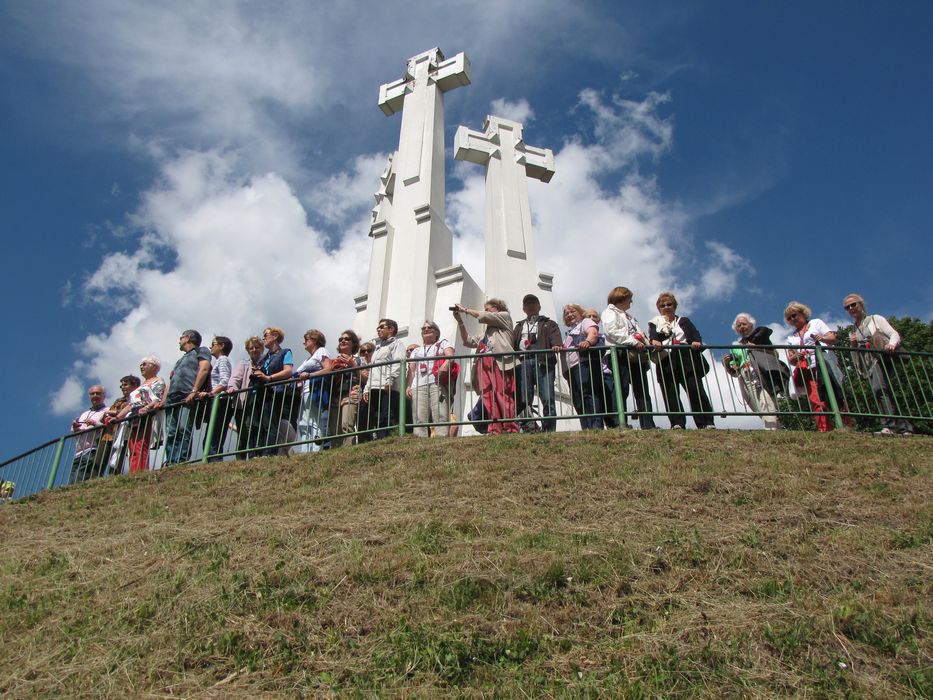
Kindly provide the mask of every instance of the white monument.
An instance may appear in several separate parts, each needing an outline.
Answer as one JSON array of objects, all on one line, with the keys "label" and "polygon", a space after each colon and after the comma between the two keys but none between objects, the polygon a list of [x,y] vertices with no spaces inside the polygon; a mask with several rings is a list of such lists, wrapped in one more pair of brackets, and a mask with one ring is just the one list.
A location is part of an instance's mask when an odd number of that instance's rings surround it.
[{"label": "white monument", "polygon": [[481,306],[484,298],[481,291],[462,266],[454,266],[452,258],[452,235],[445,222],[444,92],[470,84],[470,63],[462,52],[447,61],[439,49],[435,48],[409,59],[404,78],[380,86],[379,105],[387,116],[402,111],[399,148],[389,159],[377,193],[370,231],[373,247],[367,291],[355,297],[356,311],[355,329],[365,338],[373,337],[379,319],[385,317],[398,321],[400,337],[408,337],[412,343],[420,340],[419,325],[426,319],[433,319],[452,343],[456,337],[456,326],[448,307],[458,302],[474,308]]},{"label": "white monument", "polygon": [[458,128],[455,138],[455,158],[486,166],[485,209],[485,291],[487,296],[505,299],[515,320],[523,317],[521,299],[530,292],[539,297],[543,314],[555,319],[555,309],[551,292],[553,275],[536,271],[531,217],[526,176],[548,183],[555,172],[553,151],[524,144],[522,124],[501,117],[487,116],[483,132],[473,131],[462,125]]}]

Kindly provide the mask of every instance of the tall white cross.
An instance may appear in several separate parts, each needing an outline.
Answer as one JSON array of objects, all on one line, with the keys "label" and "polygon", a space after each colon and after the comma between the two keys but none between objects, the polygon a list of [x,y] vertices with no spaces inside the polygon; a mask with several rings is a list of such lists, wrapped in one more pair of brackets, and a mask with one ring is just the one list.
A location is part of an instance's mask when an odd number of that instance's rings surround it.
[{"label": "tall white cross", "polygon": [[526,145],[523,139],[523,128],[521,124],[501,117],[487,116],[483,132],[473,131],[462,125],[458,128],[455,138],[455,158],[486,166],[485,213],[485,291],[487,296],[502,298],[507,302],[516,319],[521,316],[521,299],[525,294],[535,293],[541,301],[543,313],[553,318],[554,308],[551,295],[552,275],[538,272],[536,268],[531,217],[526,176],[548,183],[554,174],[554,156],[551,150]]},{"label": "tall white cross", "polygon": [[370,234],[374,241],[367,293],[355,297],[357,312],[356,329],[366,337],[373,335],[378,319],[385,317],[397,320],[402,337],[427,318],[442,323],[450,315],[445,306],[439,311],[438,303],[448,303],[448,297],[455,296],[472,283],[468,276],[451,282],[453,236],[445,223],[444,92],[470,84],[470,64],[463,52],[447,60],[438,48],[434,48],[408,59],[406,73],[401,79],[382,85],[379,91],[379,106],[388,117],[402,111],[399,146],[386,168],[377,197]]}]

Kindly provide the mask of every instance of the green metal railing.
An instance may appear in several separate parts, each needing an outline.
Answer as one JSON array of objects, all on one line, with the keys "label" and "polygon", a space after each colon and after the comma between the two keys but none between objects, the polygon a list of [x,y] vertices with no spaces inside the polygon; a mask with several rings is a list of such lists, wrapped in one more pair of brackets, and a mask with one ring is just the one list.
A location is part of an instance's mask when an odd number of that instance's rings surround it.
[{"label": "green metal railing", "polygon": [[217,461],[332,449],[406,433],[445,436],[493,432],[626,428],[687,427],[688,417],[696,427],[780,427],[806,430],[850,428],[862,431],[918,432],[933,435],[933,354],[879,351],[854,348],[807,347],[807,366],[779,368],[789,347],[704,346],[701,352],[683,345],[658,350],[597,347],[586,351],[541,351],[453,356],[462,369],[456,381],[441,387],[434,378],[432,359],[400,362],[393,389],[362,392],[371,369],[393,367],[391,362],[343,369],[302,382],[293,380],[261,385],[187,404],[170,405],[158,413],[134,417],[83,433],[64,435],[0,464],[0,502],[89,479],[163,468],[182,463]]}]

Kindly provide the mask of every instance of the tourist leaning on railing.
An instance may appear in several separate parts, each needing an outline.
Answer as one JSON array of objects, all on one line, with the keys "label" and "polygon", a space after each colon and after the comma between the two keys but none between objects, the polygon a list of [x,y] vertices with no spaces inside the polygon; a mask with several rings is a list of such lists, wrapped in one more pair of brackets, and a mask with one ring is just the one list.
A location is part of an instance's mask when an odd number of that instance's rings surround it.
[{"label": "tourist leaning on railing", "polygon": [[724,356],[723,360],[726,371],[738,380],[740,392],[747,406],[757,413],[763,413],[761,419],[766,430],[776,430],[781,427],[777,413],[777,396],[787,394],[787,381],[790,375],[790,370],[778,357],[771,341],[772,329],[762,326],[756,326],[756,321],[750,314],[742,312],[737,315],[731,327],[740,335],[734,343],[736,349]]},{"label": "tourist leaning on railing", "polygon": [[[652,345],[657,351],[658,377],[672,429],[685,429],[686,419],[680,397],[680,386],[686,390],[695,425],[698,429],[715,428],[711,403],[701,381],[711,368],[700,350],[703,338],[690,319],[676,314],[677,302],[672,292],[661,293],[655,303],[660,314],[649,321],[649,337]],[[669,349],[684,346],[690,349]]]},{"label": "tourist leaning on railing", "polygon": [[236,403],[233,415],[237,433],[237,445],[236,460],[246,460],[249,449],[253,449],[258,445],[260,405],[256,392],[247,391],[251,384],[254,369],[259,369],[264,348],[261,339],[257,336],[251,336],[243,343],[249,359],[241,361],[232,371],[228,385],[227,392]]},{"label": "tourist leaning on railing", "polygon": [[[619,423],[614,396],[614,381],[608,355],[605,351],[607,346],[606,337],[601,325],[600,313],[595,309],[589,308],[584,310],[584,317],[589,319],[596,323],[598,328],[597,341],[594,347],[594,357],[591,363],[591,381],[594,391],[594,398],[597,414],[601,414],[599,419],[606,429],[619,428]],[[623,427],[628,427],[626,422]]]},{"label": "tourist leaning on railing", "polygon": [[624,349],[618,358],[620,377],[622,410],[625,411],[625,402],[630,383],[641,429],[656,429],[652,414],[653,408],[647,380],[647,374],[650,368],[647,349],[648,335],[639,327],[637,319],[629,313],[633,300],[633,293],[627,287],[619,286],[610,291],[607,298],[608,306],[600,315],[608,345]]},{"label": "tourist leaning on railing", "polygon": [[161,440],[162,414],[152,409],[163,399],[166,385],[163,379],[157,375],[161,366],[158,357],[150,355],[141,359],[139,366],[143,381],[139,386],[130,392],[128,404],[117,417],[121,419],[131,418],[128,437],[129,457],[129,472],[133,473],[149,470],[149,450],[153,443]]},{"label": "tourist leaning on railing", "polygon": [[72,432],[78,434],[75,443],[75,452],[71,468],[71,483],[78,483],[94,476],[99,476],[102,466],[101,462],[98,458],[98,449],[106,408],[105,400],[106,394],[102,385],[92,385],[88,392],[91,405],[72,421]]},{"label": "tourist leaning on railing", "polygon": [[[337,346],[337,356],[333,358],[332,369],[334,373],[331,383],[327,435],[338,436],[355,432],[360,393],[361,371],[343,371],[359,367],[362,362],[357,355],[360,348],[360,339],[352,329],[346,329],[339,335]],[[334,437],[330,442],[330,447],[338,447],[352,445],[355,437]],[[350,395],[355,392],[355,397]]]},{"label": "tourist leaning on railing", "polygon": [[170,465],[188,461],[190,454],[192,434],[197,406],[197,400],[201,391],[209,387],[211,366],[209,349],[201,346],[201,336],[198,331],[189,329],[182,332],[179,341],[179,349],[183,354],[170,374],[165,397],[153,408],[160,408],[167,404],[165,423],[166,443],[165,463]]},{"label": "tourist leaning on railing", "polygon": [[278,327],[267,327],[263,333],[263,344],[266,350],[257,367],[252,368],[251,386],[256,398],[258,412],[257,425],[257,454],[252,456],[270,456],[276,453],[276,448],[269,447],[278,443],[282,422],[291,423],[294,417],[296,400],[294,384],[283,381],[291,379],[294,365],[292,350],[280,346],[285,338],[284,332]]},{"label": "tourist leaning on railing", "polygon": [[133,375],[128,375],[121,378],[120,387],[122,394],[107,410],[104,417],[105,429],[101,437],[102,465],[106,459],[107,471],[111,474],[122,473],[128,445],[127,438],[131,426],[128,422],[118,420],[130,404],[129,395],[141,385],[141,379]]},{"label": "tourist leaning on railing", "polygon": [[[513,354],[491,356],[487,353],[509,353],[513,350],[512,345],[514,324],[504,301],[492,298],[486,301],[483,311],[470,309],[460,304],[455,305],[453,312],[463,344],[467,347],[475,348],[478,356],[474,362],[471,374],[471,385],[480,398],[485,418],[492,421],[487,425],[487,434],[519,433],[519,425],[514,420],[516,414],[515,397],[515,373],[516,359]],[[463,313],[475,318],[486,328],[482,335],[469,336],[463,321]]]},{"label": "tourist leaning on railing", "polygon": [[[827,413],[831,407],[826,385],[822,380],[816,352],[806,348],[835,345],[837,339],[835,334],[821,319],[813,318],[810,308],[797,301],[791,301],[785,309],[785,320],[795,331],[786,338],[786,344],[797,347],[788,351],[788,360],[794,368],[792,376],[794,386],[798,395],[802,392],[808,400],[812,411],[816,413]],[[848,412],[842,387],[843,375],[836,356],[833,352],[824,352],[823,358],[834,399],[839,409]],[[826,415],[816,415],[814,419],[819,432],[829,432],[832,428],[831,419]],[[847,425],[852,421],[846,416]]]},{"label": "tourist leaning on railing", "polygon": [[[414,435],[418,437],[428,437],[430,429],[427,425],[447,422],[450,412],[451,399],[450,394],[451,386],[439,384],[434,369],[435,362],[443,362],[445,357],[454,355],[454,349],[446,339],[442,338],[439,326],[432,321],[425,321],[421,327],[422,344],[413,349],[408,366],[406,395],[412,400],[414,423],[423,424],[414,428]],[[447,437],[447,428],[434,430],[435,437]]]},{"label": "tourist leaning on railing", "polygon": [[330,381],[324,376],[331,372],[333,363],[326,349],[326,339],[323,333],[316,329],[309,329],[304,335],[304,346],[309,355],[293,372],[293,376],[301,381],[301,407],[298,419],[298,437],[302,444],[297,447],[298,452],[317,452],[323,448],[322,438],[327,432],[328,414],[330,403]]},{"label": "tourist leaning on railing", "polygon": [[[518,416],[533,417],[532,407],[536,390],[541,404],[541,431],[552,432],[556,430],[555,373],[557,357],[553,352],[540,352],[532,355],[519,356],[522,363],[516,368],[516,382],[518,402],[516,410]],[[560,328],[556,322],[540,314],[541,306],[538,297],[528,293],[523,299],[523,310],[527,317],[515,323],[512,335],[512,349],[521,351],[548,350],[562,343]],[[533,420],[521,421],[522,432],[534,432],[537,428]]]},{"label": "tourist leaning on railing", "polygon": [[[212,389],[210,394],[204,393],[204,397],[215,397],[220,395],[218,408],[216,421],[209,445],[205,445],[206,450],[210,456],[209,461],[217,461],[221,459],[218,455],[222,452],[232,414],[231,403],[227,398],[227,391],[232,373],[232,367],[229,357],[233,347],[232,341],[224,336],[216,336],[209,347],[214,360],[211,372],[211,383]],[[212,406],[208,403],[205,410],[212,411]]]},{"label": "tourist leaning on railing", "polygon": [[591,320],[584,317],[584,308],[578,304],[568,304],[563,307],[563,320],[568,329],[562,345],[552,349],[561,352],[561,360],[562,372],[570,387],[571,401],[578,416],[582,430],[602,428],[602,420],[595,416],[596,406],[594,394],[592,363],[594,359],[594,353],[589,350],[596,345],[598,338],[598,325]]},{"label": "tourist leaning on railing", "polygon": [[373,359],[376,347],[372,341],[361,342],[359,354],[360,362],[362,368],[360,372],[361,382],[360,387],[351,387],[350,402],[356,404],[356,428],[358,432],[355,440],[360,443],[370,441],[373,436],[369,429],[370,414],[368,402],[363,401],[365,389],[368,382],[370,370],[369,366],[373,363]]},{"label": "tourist leaning on railing", "polygon": [[399,420],[400,380],[401,363],[406,359],[406,348],[404,342],[396,338],[398,326],[394,319],[380,319],[376,329],[378,338],[372,360],[373,366],[370,371],[362,397],[367,415],[365,422],[369,429],[377,431],[360,437],[361,441],[384,438],[390,436],[390,427],[398,425]]},{"label": "tourist leaning on railing", "polygon": [[[887,414],[896,414],[900,412],[890,381],[890,376],[895,373],[895,354],[901,344],[901,338],[899,334],[882,315],[867,314],[864,298],[854,293],[846,296],[843,302],[844,308],[855,321],[855,329],[850,335],[850,342],[856,347],[883,351],[880,353],[854,353],[855,365],[861,376],[868,379],[873,393],[882,411]],[[882,429],[878,434],[885,435],[913,435],[914,431],[912,424],[904,418],[886,417],[881,417]]]}]

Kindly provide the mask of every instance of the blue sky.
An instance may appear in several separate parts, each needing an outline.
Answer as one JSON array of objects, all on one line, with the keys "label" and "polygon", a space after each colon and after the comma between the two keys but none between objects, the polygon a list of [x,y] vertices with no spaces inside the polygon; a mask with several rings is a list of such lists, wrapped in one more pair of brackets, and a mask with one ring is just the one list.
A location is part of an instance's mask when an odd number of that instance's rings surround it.
[{"label": "blue sky", "polygon": [[103,380],[112,396],[119,376],[134,371],[140,355],[156,352],[171,367],[179,329],[191,327],[240,339],[268,324],[282,325],[297,351],[301,332],[315,326],[332,338],[352,321],[352,295],[365,287],[368,212],[386,154],[397,147],[399,118],[386,118],[376,105],[379,85],[402,76],[406,58],[437,45],[449,56],[464,50],[473,64],[473,84],[446,95],[448,221],[457,238],[455,258],[482,279],[482,172],[478,167],[453,161],[450,145],[459,123],[477,129],[490,112],[524,121],[527,142],[555,150],[557,173],[550,184],[529,182],[540,268],[555,273],[555,301],[602,307],[609,288],[622,283],[636,291],[636,313],[646,321],[657,292],[672,288],[709,343],[728,343],[735,312],[750,311],[763,323],[778,323],[786,301],[799,298],[826,320],[842,320],[841,297],[858,290],[876,313],[932,318],[929,236],[932,227],[933,3],[516,2],[440,4],[339,2],[320,10],[311,3],[62,3],[13,1],[0,4],[0,134],[4,319],[8,332],[2,353],[12,398],[1,407],[0,456],[7,457],[66,430],[90,383]]}]

